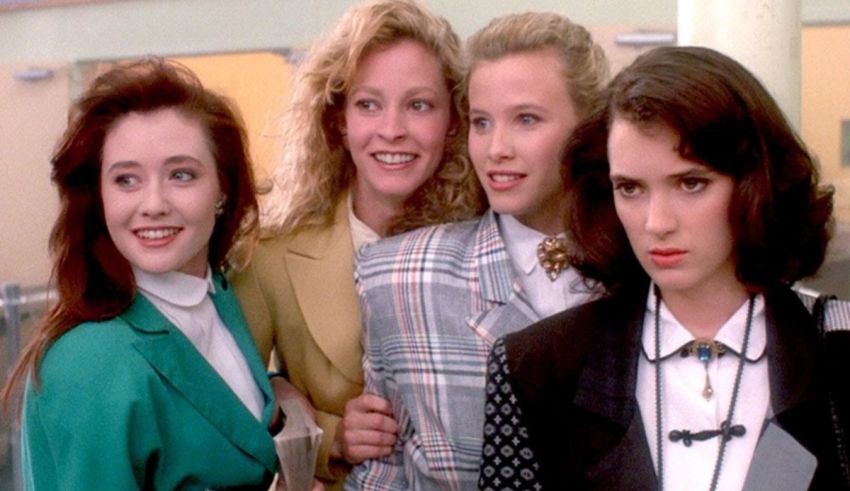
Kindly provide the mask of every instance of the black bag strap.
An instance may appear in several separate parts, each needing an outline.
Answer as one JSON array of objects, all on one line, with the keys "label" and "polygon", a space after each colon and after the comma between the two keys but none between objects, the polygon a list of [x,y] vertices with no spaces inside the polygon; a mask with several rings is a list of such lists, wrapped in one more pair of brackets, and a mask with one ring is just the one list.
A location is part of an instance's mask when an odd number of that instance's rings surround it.
[{"label": "black bag strap", "polygon": [[825,336],[828,331],[826,324],[825,326],[826,309],[827,303],[831,300],[838,298],[834,295],[828,294],[820,294],[815,300],[812,309],[812,315],[819,331],[822,337]]},{"label": "black bag strap", "polygon": [[[839,412],[836,406],[834,391],[837,380],[831,373],[827,373],[828,380],[827,384],[828,400],[830,415],[833,431],[834,442],[840,471],[846,488],[850,489],[850,457],[848,457],[848,448],[850,448],[844,426],[839,416]],[[821,339],[824,345],[823,353],[830,353],[826,346],[829,330],[825,324],[826,310],[829,301],[836,299],[836,295],[828,295],[824,294],[818,296],[814,303],[812,310],[812,314],[821,336]]]}]

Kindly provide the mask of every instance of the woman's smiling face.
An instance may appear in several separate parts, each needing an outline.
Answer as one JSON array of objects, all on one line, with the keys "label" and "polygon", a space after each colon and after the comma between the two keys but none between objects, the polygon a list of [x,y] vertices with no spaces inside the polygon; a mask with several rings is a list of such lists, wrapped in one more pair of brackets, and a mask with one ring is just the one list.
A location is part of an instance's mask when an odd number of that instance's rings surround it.
[{"label": "woman's smiling face", "polygon": [[118,120],[107,134],[101,156],[101,193],[107,229],[119,252],[135,267],[150,273],[178,271],[197,276],[205,276],[208,265],[208,243],[215,225],[215,207],[221,196],[216,164],[201,125],[171,107],[143,113],[132,112]]},{"label": "woman's smiling face", "polygon": [[361,61],[346,97],[342,126],[344,142],[356,167],[355,198],[358,203],[382,203],[399,207],[438,170],[443,157],[445,143],[451,124],[451,95],[447,86],[441,65],[436,55],[420,43],[412,40],[401,40],[388,45],[372,48]]}]

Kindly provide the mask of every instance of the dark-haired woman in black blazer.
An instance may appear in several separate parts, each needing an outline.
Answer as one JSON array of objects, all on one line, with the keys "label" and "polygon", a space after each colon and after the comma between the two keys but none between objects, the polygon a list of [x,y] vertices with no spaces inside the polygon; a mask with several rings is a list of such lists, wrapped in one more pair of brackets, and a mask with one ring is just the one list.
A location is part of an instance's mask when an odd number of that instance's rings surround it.
[{"label": "dark-haired woman in black blazer", "polygon": [[[611,294],[600,300],[562,313],[496,342],[490,358],[485,442],[480,483],[481,489],[730,490],[750,489],[843,490],[847,480],[847,451],[835,439],[846,421],[847,393],[829,380],[833,373],[848,373],[848,332],[836,332],[823,342],[814,316],[789,285],[816,272],[823,261],[831,224],[832,190],[819,185],[815,164],[767,91],[743,66],[721,54],[705,48],[659,48],[643,56],[619,74],[609,87],[605,105],[577,130],[564,162],[571,195],[570,227],[575,242],[574,265],[587,278],[605,286]],[[828,303],[826,325],[839,324],[844,302]]]}]

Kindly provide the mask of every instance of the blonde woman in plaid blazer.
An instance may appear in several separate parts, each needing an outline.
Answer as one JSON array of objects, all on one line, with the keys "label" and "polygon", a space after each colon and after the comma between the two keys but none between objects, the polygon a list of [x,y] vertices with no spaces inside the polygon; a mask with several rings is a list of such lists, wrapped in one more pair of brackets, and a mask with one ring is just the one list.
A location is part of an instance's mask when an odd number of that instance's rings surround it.
[{"label": "blonde woman in plaid blazer", "polygon": [[366,461],[353,469],[346,484],[346,489],[476,489],[481,448],[487,351],[498,337],[521,329],[538,320],[552,308],[562,309],[587,300],[587,292],[570,292],[567,286],[579,280],[570,270],[551,280],[536,263],[537,243],[546,236],[563,234],[566,194],[560,175],[562,152],[574,125],[595,103],[609,72],[603,54],[585,29],[556,14],[527,13],[497,18],[468,41],[468,54],[472,61],[468,84],[471,126],[468,140],[471,157],[492,209],[480,219],[420,229],[361,248],[354,272],[366,331],[365,390],[389,400],[400,429],[393,451],[388,457]]}]

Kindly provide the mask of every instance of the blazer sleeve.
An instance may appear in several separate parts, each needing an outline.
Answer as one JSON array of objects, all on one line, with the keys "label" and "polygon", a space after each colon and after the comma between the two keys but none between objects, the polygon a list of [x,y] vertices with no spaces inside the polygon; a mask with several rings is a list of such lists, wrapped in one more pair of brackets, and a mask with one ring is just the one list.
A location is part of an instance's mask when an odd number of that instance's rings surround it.
[{"label": "blazer sleeve", "polygon": [[[358,465],[354,466],[346,482],[345,489],[351,491],[367,489],[372,490],[395,490],[402,491],[409,488],[404,475],[403,449],[406,442],[403,428],[410,425],[410,420],[402,415],[394,414],[402,429],[390,455],[377,459],[369,459]],[[393,390],[394,384],[388,384],[386,368],[382,354],[380,336],[372,324],[374,320],[367,297],[368,293],[364,288],[358,267],[355,273],[355,284],[360,297],[363,322],[365,346],[363,363],[364,373],[364,393],[374,394],[390,401],[395,411],[402,406],[398,401],[400,395],[397,390]]]},{"label": "blazer sleeve", "polygon": [[523,413],[512,387],[506,353],[504,340],[499,338],[494,345],[490,353],[487,365],[487,375],[484,431],[481,465],[478,487],[484,491],[497,491],[507,489],[518,490],[538,490],[542,488],[538,477],[539,465],[531,447],[528,428],[525,423]]},{"label": "blazer sleeve", "polygon": [[115,379],[98,371],[107,364],[86,365],[58,353],[48,353],[52,359],[45,359],[51,366],[41,370],[41,387],[37,388],[31,383],[26,387],[21,435],[23,451],[24,481],[27,489],[60,489],[72,491],[127,490],[140,489],[144,484],[147,463],[156,464],[155,458],[162,445],[160,434],[153,424],[156,420],[155,409],[139,384],[144,382],[128,373],[120,385],[108,382]]}]

